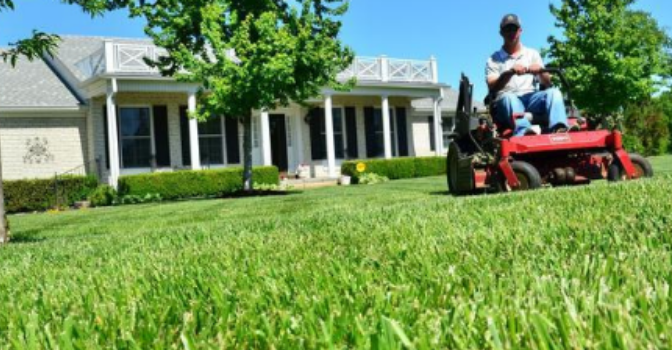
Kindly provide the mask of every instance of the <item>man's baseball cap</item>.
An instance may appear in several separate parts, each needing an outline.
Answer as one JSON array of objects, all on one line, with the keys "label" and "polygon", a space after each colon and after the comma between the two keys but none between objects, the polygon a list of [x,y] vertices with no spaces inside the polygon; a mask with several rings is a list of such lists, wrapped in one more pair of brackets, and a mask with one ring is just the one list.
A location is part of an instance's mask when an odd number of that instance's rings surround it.
[{"label": "man's baseball cap", "polygon": [[500,25],[500,29],[502,29],[507,26],[510,25],[514,25],[520,28],[521,24],[519,19],[517,15],[513,14],[506,14],[502,19]]}]

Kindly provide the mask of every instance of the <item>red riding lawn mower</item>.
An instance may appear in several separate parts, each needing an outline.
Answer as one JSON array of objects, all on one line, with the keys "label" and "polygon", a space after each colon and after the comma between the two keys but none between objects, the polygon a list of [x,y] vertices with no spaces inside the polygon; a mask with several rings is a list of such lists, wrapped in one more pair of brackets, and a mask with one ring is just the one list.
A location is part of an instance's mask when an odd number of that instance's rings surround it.
[{"label": "red riding lawn mower", "polygon": [[[463,74],[460,85],[455,125],[448,150],[447,161],[447,179],[450,194],[463,195],[482,192],[501,192],[531,190],[546,186],[558,186],[588,184],[591,180],[606,179],[610,181],[629,180],[653,176],[653,170],[648,160],[638,154],[628,154],[623,148],[621,131],[600,129],[598,125],[589,125],[578,113],[571,100],[569,87],[560,69],[546,69],[545,72],[552,73],[562,81],[570,127],[580,131],[512,137],[512,130],[505,130],[492,122],[494,114],[494,103],[489,103],[490,117],[480,115],[472,106],[473,86]],[[524,118],[528,115],[515,115],[511,118]],[[546,125],[540,125],[538,130],[545,129]]]}]

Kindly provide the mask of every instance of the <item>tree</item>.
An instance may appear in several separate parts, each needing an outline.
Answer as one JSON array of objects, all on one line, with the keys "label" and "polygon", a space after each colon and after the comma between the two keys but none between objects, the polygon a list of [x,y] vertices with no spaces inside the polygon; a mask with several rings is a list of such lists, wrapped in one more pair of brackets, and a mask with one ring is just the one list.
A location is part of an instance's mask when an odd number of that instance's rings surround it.
[{"label": "tree", "polygon": [[565,30],[562,37],[549,36],[548,41],[551,47],[548,51],[554,64],[564,68],[578,106],[586,111],[588,115],[599,118],[621,112],[626,105],[648,100],[661,84],[665,84],[672,73],[672,57],[670,52],[672,41],[666,33],[648,13],[632,10],[628,7],[636,0],[563,0],[561,7],[550,5],[551,12],[556,18],[556,26]]},{"label": "tree", "polygon": [[[34,29],[32,37],[19,40],[15,43],[11,43],[9,49],[0,52],[0,57],[5,63],[9,62],[14,67],[19,57],[25,57],[31,61],[45,54],[52,55],[57,46],[60,39],[57,35],[45,33]],[[89,14],[93,17],[103,14],[105,11],[117,9],[129,6],[128,0],[65,0],[64,3],[79,5],[85,13]],[[9,242],[8,225],[4,204],[4,196],[2,179],[1,160],[0,161],[0,245]],[[14,9],[14,2],[11,0],[0,0],[0,11]]]},{"label": "tree", "polygon": [[148,64],[160,69],[162,75],[173,76],[179,81],[198,83],[200,87],[197,96],[200,107],[193,117],[202,119],[217,115],[242,119],[244,131],[244,188],[249,191],[252,187],[251,130],[252,110],[270,110],[293,101],[300,103],[319,94],[322,87],[347,88],[336,80],[336,76],[352,62],[353,52],[338,40],[341,24],[337,19],[347,11],[347,4],[340,0],[307,0],[295,1],[296,7],[283,0],[199,0],[187,2],[158,0],[133,8],[134,15],[145,17],[148,21],[146,31],[156,45],[166,49],[168,54]]}]

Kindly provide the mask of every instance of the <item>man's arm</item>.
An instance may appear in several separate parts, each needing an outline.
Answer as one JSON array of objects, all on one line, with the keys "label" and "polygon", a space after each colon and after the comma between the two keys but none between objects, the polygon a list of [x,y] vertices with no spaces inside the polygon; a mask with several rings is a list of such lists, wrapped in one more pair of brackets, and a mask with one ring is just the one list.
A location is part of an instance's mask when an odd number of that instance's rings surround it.
[{"label": "man's arm", "polygon": [[518,64],[510,69],[500,74],[492,74],[492,73],[487,76],[487,82],[490,92],[496,93],[503,89],[514,75],[519,75],[526,74],[527,70],[524,66]]},{"label": "man's arm", "polygon": [[549,88],[552,84],[551,80],[552,76],[548,73],[540,73],[545,68],[541,57],[539,53],[535,51],[533,57],[533,61],[529,68],[529,72],[533,74],[538,76],[541,84]]}]

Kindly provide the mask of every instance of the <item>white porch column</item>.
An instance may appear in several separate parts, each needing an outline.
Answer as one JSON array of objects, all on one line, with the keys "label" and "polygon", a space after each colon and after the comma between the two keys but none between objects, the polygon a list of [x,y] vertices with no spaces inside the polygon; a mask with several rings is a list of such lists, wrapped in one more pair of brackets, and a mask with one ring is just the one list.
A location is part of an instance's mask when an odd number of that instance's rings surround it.
[{"label": "white porch column", "polygon": [[120,170],[119,141],[117,119],[117,114],[115,96],[117,92],[117,81],[113,78],[110,85],[108,87],[106,99],[107,117],[107,123],[109,146],[109,176],[108,181],[110,186],[117,188]]},{"label": "white porch column", "polygon": [[392,159],[392,149],[390,120],[389,101],[388,96],[384,95],[382,97],[382,113],[383,123],[384,145],[384,155],[385,159]]},{"label": "white porch column", "polygon": [[334,138],[333,113],[332,100],[332,95],[325,95],[325,123],[326,135],[327,157],[328,175],[331,179],[336,177],[335,149]]},{"label": "white porch column", "polygon": [[436,147],[435,148],[436,155],[439,156],[443,155],[443,133],[441,125],[442,119],[441,102],[441,98],[434,98],[433,100],[434,110],[433,123],[435,142]]},{"label": "white porch column", "polygon": [[[201,170],[200,153],[199,143],[198,128],[198,120],[191,118],[189,120],[189,139],[190,145],[191,167],[192,170]],[[196,111],[196,96],[195,92],[189,92],[188,99],[188,110],[190,114]]]},{"label": "white porch column", "polygon": [[267,111],[262,111],[260,116],[261,132],[262,162],[264,166],[268,166],[272,165],[271,145],[270,134],[269,119],[269,115]]}]

